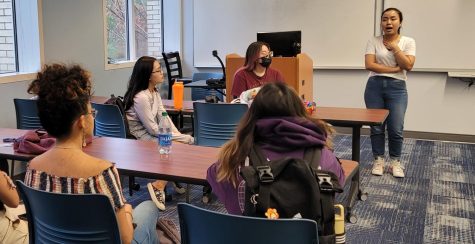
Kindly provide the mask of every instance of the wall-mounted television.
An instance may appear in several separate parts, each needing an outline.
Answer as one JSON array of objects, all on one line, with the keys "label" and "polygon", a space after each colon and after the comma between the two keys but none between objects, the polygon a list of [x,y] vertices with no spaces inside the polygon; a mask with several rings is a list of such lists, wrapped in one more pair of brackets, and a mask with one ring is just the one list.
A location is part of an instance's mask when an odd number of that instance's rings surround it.
[{"label": "wall-mounted television", "polygon": [[265,42],[269,44],[271,49],[273,52],[274,57],[293,57],[301,52],[301,31],[285,31],[281,32],[257,32],[257,41]]}]

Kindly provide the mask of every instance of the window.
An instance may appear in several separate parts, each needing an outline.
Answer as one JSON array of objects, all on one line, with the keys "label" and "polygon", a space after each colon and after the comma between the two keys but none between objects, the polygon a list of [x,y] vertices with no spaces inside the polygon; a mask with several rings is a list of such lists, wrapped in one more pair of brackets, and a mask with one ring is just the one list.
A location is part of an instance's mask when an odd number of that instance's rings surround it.
[{"label": "window", "polygon": [[14,25],[13,4],[11,1],[4,1],[0,3],[0,73],[5,74],[3,73],[17,72],[16,61],[16,47],[14,39],[15,39],[15,32],[13,27]]},{"label": "window", "polygon": [[161,55],[163,45],[162,38],[162,0],[104,0],[105,10],[105,39],[107,64],[114,64],[134,60],[145,55],[157,57]]},{"label": "window", "polygon": [[4,76],[10,74],[36,72],[40,67],[40,53],[38,7],[38,2],[35,0],[30,1],[18,0],[0,0],[0,75]]}]

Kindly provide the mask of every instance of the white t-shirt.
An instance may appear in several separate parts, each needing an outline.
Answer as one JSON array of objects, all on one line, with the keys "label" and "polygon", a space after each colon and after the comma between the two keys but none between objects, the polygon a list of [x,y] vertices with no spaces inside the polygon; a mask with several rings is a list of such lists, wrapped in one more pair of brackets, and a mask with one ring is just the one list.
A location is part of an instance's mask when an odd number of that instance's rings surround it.
[{"label": "white t-shirt", "polygon": [[[372,38],[368,41],[365,54],[374,54],[376,57],[376,61],[377,63],[392,67],[396,67],[397,63],[392,51],[387,50],[383,43],[383,36],[378,36]],[[404,36],[401,36],[398,45],[402,52],[406,55],[410,55],[415,56],[416,51],[416,47],[415,40],[412,38]],[[403,70],[397,73],[378,73],[371,71],[369,76],[383,76],[390,77],[401,80],[407,80],[406,71],[407,70]]]}]

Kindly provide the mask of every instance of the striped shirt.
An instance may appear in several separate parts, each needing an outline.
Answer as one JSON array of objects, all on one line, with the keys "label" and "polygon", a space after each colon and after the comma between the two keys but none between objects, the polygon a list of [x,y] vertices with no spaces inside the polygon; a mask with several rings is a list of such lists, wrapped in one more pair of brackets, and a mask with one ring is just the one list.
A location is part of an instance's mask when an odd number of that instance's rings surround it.
[{"label": "striped shirt", "polygon": [[32,169],[28,167],[25,178],[25,184],[35,189],[49,192],[71,194],[103,194],[107,196],[111,202],[112,205],[117,209],[121,208],[126,202],[121,188],[119,175],[115,166],[111,166],[98,175],[85,178],[78,178],[55,176],[39,170]]}]

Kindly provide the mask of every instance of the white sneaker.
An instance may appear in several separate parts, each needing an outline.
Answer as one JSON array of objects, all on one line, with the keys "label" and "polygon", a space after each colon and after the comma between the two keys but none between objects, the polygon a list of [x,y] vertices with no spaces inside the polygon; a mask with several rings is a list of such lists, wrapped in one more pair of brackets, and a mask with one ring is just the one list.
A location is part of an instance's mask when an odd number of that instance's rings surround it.
[{"label": "white sneaker", "polygon": [[154,202],[158,209],[162,210],[163,211],[166,209],[165,204],[165,192],[162,190],[158,190],[150,183],[147,184],[148,191],[153,202]]},{"label": "white sneaker", "polygon": [[378,176],[382,176],[384,171],[384,158],[378,156],[374,161],[372,171],[371,173],[374,175]]},{"label": "white sneaker", "polygon": [[390,171],[391,171],[393,176],[399,178],[403,178],[405,177],[403,165],[402,167],[401,164],[399,160],[393,159],[391,161],[390,167]]}]

